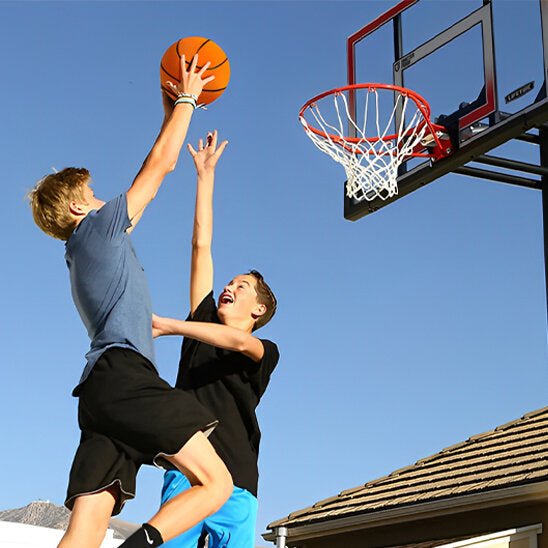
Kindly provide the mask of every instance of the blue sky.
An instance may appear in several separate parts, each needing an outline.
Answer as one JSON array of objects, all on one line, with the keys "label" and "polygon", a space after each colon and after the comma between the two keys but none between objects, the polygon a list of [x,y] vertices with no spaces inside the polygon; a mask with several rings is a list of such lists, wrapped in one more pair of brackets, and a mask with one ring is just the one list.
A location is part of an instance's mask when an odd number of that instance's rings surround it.
[{"label": "blue sky", "polygon": [[[63,502],[70,463],[78,441],[76,403],[69,393],[80,376],[88,341],[70,297],[62,244],[45,236],[35,227],[24,196],[38,178],[56,168],[85,165],[93,174],[97,196],[107,199],[127,189],[152,144],[162,119],[158,69],[162,52],[179,37],[196,34],[212,38],[228,52],[233,76],[226,94],[206,112],[196,112],[189,135],[191,143],[215,127],[230,143],[217,170],[214,249],[217,289],[235,274],[254,267],[262,271],[279,297],[279,312],[261,334],[279,343],[282,358],[258,411],[264,437],[261,444],[258,534],[270,520],[411,463],[438,450],[546,405],[548,380],[541,204],[538,192],[451,175],[354,224],[342,219],[342,171],[307,140],[296,117],[300,106],[311,96],[346,82],[346,37],[390,6],[392,2],[225,2],[2,2],[0,6],[2,180],[5,193],[0,220],[3,237],[3,381],[0,385],[3,449],[0,464],[0,509],[19,507],[39,498]],[[188,305],[189,247],[194,190],[194,170],[185,150],[175,172],[171,174],[131,238],[148,275],[155,309],[162,315],[186,316]],[[158,505],[162,473],[148,467],[139,474],[137,499],[128,504],[120,518],[137,522],[147,519]],[[175,380],[179,340],[157,342],[158,366],[166,380]],[[529,161],[532,151],[515,147],[519,156]]]}]

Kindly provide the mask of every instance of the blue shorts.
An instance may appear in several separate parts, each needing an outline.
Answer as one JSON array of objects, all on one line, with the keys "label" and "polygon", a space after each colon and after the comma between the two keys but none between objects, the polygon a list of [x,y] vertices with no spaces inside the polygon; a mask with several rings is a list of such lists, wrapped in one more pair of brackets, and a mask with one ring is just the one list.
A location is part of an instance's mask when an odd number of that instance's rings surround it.
[{"label": "blue shorts", "polygon": [[[218,511],[181,535],[162,545],[168,548],[196,548],[201,535],[207,533],[209,537],[208,548],[255,548],[255,528],[258,505],[257,499],[246,490],[235,486],[232,495]],[[163,504],[192,486],[186,477],[178,471],[171,470],[165,473],[161,503]]]}]

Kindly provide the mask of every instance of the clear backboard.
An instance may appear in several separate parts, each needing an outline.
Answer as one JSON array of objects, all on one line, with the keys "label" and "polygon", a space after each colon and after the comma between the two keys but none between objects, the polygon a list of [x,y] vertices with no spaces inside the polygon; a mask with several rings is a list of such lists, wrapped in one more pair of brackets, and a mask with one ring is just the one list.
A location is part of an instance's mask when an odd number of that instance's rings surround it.
[{"label": "clear backboard", "polygon": [[[449,1],[403,0],[351,35],[347,42],[348,84],[380,82],[409,88],[424,97],[430,104],[432,121],[445,127],[452,141],[452,154],[442,159],[410,158],[399,167],[397,195],[386,198],[377,197],[358,199],[345,193],[344,214],[346,219],[357,220],[451,172],[540,189],[543,176],[548,176],[548,129],[544,125],[548,120],[548,103],[546,89],[548,34],[548,0],[455,0]],[[539,164],[533,165],[517,159],[490,154],[495,148],[513,139],[524,141],[539,149]],[[351,94],[349,100],[351,111],[358,117],[363,105],[360,98]],[[402,114],[396,109],[393,125],[398,128]],[[350,137],[354,128],[348,127]]]}]

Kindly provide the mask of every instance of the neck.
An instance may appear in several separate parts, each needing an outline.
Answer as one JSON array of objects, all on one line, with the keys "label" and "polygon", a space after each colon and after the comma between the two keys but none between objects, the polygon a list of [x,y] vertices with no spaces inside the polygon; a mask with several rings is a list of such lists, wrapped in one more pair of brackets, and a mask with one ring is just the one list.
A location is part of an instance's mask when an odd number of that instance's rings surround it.
[{"label": "neck", "polygon": [[87,215],[82,215],[84,216],[73,216],[73,217],[75,221],[75,228],[81,223],[86,216]]},{"label": "neck", "polygon": [[91,207],[86,205],[86,206],[80,208],[80,209],[81,210],[76,213],[72,211],[71,215],[75,222],[75,227],[79,225],[86,217],[88,214],[92,209]]},{"label": "neck", "polygon": [[254,324],[253,320],[243,319],[231,319],[225,320],[221,318],[223,324],[231,327],[236,328],[249,333],[252,333]]}]

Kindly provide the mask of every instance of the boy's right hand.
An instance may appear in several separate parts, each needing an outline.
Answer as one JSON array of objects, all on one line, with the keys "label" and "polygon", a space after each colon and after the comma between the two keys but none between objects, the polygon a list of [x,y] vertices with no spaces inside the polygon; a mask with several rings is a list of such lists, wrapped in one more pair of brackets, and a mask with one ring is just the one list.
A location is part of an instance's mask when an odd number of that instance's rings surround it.
[{"label": "boy's right hand", "polygon": [[190,153],[193,158],[198,175],[210,173],[214,172],[217,163],[228,143],[228,141],[223,141],[217,148],[218,137],[218,133],[216,129],[214,132],[207,135],[205,146],[202,139],[199,140],[197,152],[190,143],[187,145]]},{"label": "boy's right hand", "polygon": [[165,83],[170,86],[174,94],[187,93],[199,97],[205,85],[216,78],[212,75],[206,78],[202,78],[204,74],[210,66],[210,62],[205,63],[201,69],[196,73],[196,69],[198,62],[198,53],[193,58],[188,70],[187,71],[185,57],[183,54],[180,59],[181,65],[181,82],[177,85],[172,82],[168,81]]}]

